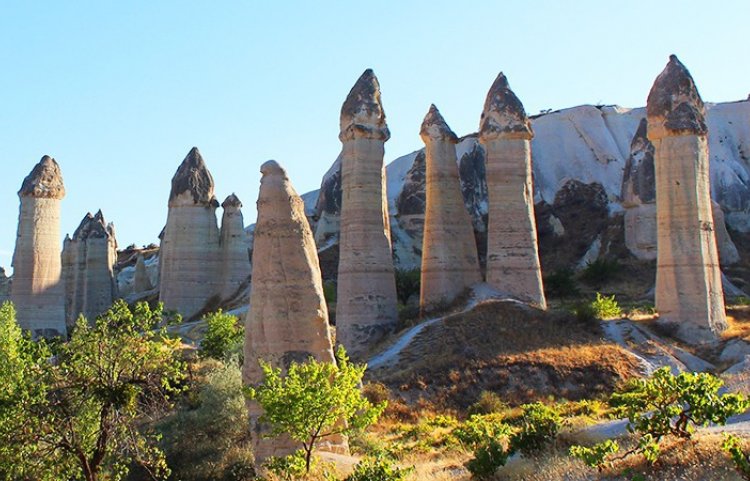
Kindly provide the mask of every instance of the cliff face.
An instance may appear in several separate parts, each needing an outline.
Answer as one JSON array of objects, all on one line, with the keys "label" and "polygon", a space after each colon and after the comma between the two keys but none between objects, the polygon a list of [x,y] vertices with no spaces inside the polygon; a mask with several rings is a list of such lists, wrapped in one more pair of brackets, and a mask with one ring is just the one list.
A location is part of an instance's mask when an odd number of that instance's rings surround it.
[{"label": "cliff face", "polygon": [[[597,239],[602,243],[600,251],[607,252],[607,228],[614,222],[622,227],[625,204],[635,196],[641,202],[650,202],[649,172],[638,173],[638,196],[624,195],[623,186],[631,152],[631,144],[641,121],[646,116],[645,108],[628,109],[616,106],[580,106],[536,116],[530,119],[535,136],[532,143],[535,209],[543,268],[551,269],[580,261]],[[750,231],[750,100],[716,104],[706,104],[712,197],[720,206],[730,230],[746,233]],[[387,190],[395,262],[399,269],[419,267],[421,255],[421,226],[424,221],[425,191],[423,149],[395,159],[387,167]],[[479,144],[475,133],[459,138],[457,153],[462,191],[465,204],[471,215],[477,237],[480,259],[484,259],[487,215],[487,195],[484,148]],[[340,179],[340,164],[337,160],[323,179],[315,207],[310,218],[322,257],[336,250],[341,194]],[[560,237],[568,237],[573,246],[563,255],[553,252],[552,246],[566,241]],[[653,254],[634,248],[632,254],[641,259],[653,258]],[[315,199],[316,192],[306,194],[306,199]],[[329,277],[324,261],[324,277]],[[585,212],[577,213],[576,208],[584,208]]]}]

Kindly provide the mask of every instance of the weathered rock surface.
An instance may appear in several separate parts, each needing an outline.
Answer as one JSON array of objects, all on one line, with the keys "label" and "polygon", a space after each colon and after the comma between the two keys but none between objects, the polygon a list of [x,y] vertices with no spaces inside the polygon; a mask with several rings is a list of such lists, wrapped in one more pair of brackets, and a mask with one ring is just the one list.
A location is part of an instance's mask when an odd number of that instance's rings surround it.
[{"label": "weathered rock surface", "polygon": [[222,204],[223,212],[220,235],[221,253],[221,271],[220,276],[222,284],[220,293],[221,299],[227,299],[234,295],[251,274],[251,268],[247,238],[244,228],[241,200],[234,194],[230,194]]},{"label": "weathered rock surface", "polygon": [[[328,320],[328,312],[323,293],[321,274],[314,239],[304,212],[303,202],[293,188],[284,170],[274,161],[268,161],[261,166],[262,177],[258,201],[258,219],[254,233],[251,299],[245,330],[243,377],[246,384],[255,385],[263,379],[258,360],[262,359],[275,367],[287,369],[292,362],[302,362],[312,357],[320,361],[335,362]],[[263,412],[257,403],[249,402],[248,407],[251,419],[255,459],[261,461],[270,456],[281,456],[292,453],[298,446],[287,438],[262,439],[261,434],[266,428],[257,421]],[[346,442],[341,440],[328,448],[346,450]]]},{"label": "weathered rock surface", "polygon": [[10,299],[11,279],[7,276],[4,268],[0,267],[0,303],[4,302]]},{"label": "weathered rock surface", "polygon": [[341,183],[342,187],[340,249],[338,273],[337,331],[338,341],[346,347],[352,358],[359,359],[367,349],[392,330],[397,322],[397,301],[386,193],[385,169],[383,165],[384,143],[390,136],[381,102],[379,84],[373,72],[368,69],[359,78],[342,106],[339,137],[343,145],[341,157]]},{"label": "weathered rock surface", "polygon": [[149,291],[154,288],[147,270],[145,258],[142,254],[139,254],[136,261],[133,284],[133,292],[138,293]]},{"label": "weathered rock surface", "polygon": [[544,309],[546,304],[543,288],[535,218],[530,141],[533,136],[530,123],[521,103],[509,87],[506,77],[501,72],[488,92],[481,121],[479,138],[486,151],[486,174],[489,202],[486,280],[497,289],[523,301],[530,302]]},{"label": "weathered rock surface", "polygon": [[459,178],[455,145],[457,137],[447,124],[436,107],[432,104],[419,132],[426,147],[426,206],[422,255],[420,305],[423,311],[442,305],[449,304],[473,285],[482,281],[472,223],[464,204]]},{"label": "weathered rock surface", "polygon": [[169,201],[168,216],[160,251],[160,299],[166,310],[175,310],[188,320],[204,309],[220,289],[219,280],[221,269],[220,251],[220,235],[215,213],[218,203],[214,195],[214,182],[198,149],[194,147],[185,158],[173,178]]},{"label": "weathered rock surface", "polygon": [[19,192],[20,206],[18,232],[13,259],[14,272],[10,298],[16,307],[18,322],[22,328],[30,330],[35,337],[66,336],[64,289],[61,277],[60,202],[65,193],[61,171],[55,160],[45,155],[25,179]]},{"label": "weathered rock surface", "polygon": [[117,289],[113,270],[117,259],[117,244],[113,225],[105,222],[102,212],[98,211],[95,215],[87,213],[74,233],[72,237],[66,236],[63,246],[63,277],[65,281],[65,292],[66,322],[69,329],[73,327],[80,314],[91,322],[110,307],[117,296]]},{"label": "weathered rock surface", "polygon": [[655,162],[657,225],[656,309],[660,314],[660,323],[677,326],[677,335],[687,341],[696,343],[713,341],[727,327],[709,184],[709,158],[704,106],[690,74],[675,56],[671,56],[668,65],[655,81],[647,100],[648,136],[655,148]]}]

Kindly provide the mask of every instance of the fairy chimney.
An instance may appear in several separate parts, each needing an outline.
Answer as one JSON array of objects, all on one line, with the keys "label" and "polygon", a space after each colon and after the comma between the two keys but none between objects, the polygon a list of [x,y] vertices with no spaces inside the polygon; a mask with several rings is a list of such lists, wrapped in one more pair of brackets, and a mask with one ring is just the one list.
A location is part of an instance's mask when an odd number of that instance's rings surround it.
[{"label": "fairy chimney", "polygon": [[656,308],[659,313],[659,323],[674,326],[679,337],[687,342],[702,343],[714,341],[727,326],[709,183],[709,158],[704,105],[690,74],[676,56],[672,55],[666,67],[654,82],[647,100],[648,137],[655,147],[655,167],[657,226]]},{"label": "fairy chimney", "polygon": [[464,203],[460,185],[456,151],[457,136],[449,127],[436,107],[432,105],[421,126],[420,135],[425,144],[426,164],[426,201],[422,255],[420,305],[423,312],[451,302],[473,285],[482,281],[472,223]]},{"label": "fairy chimney", "polygon": [[34,337],[66,336],[64,289],[61,277],[60,202],[66,194],[59,165],[52,157],[44,156],[25,179],[19,192],[20,208],[17,238],[13,259],[14,274],[11,289],[11,300],[15,305],[20,326],[31,331]]},{"label": "fairy chimney", "polygon": [[[303,362],[311,358],[325,362],[335,362],[319,263],[312,233],[304,212],[304,204],[293,188],[283,168],[272,159],[261,166],[262,179],[257,203],[258,215],[254,238],[250,307],[245,326],[243,378],[247,385],[256,385],[262,381],[263,375],[258,361],[262,360],[277,368],[287,370],[292,362]],[[286,437],[265,438],[261,435],[268,429],[258,421],[263,411],[256,402],[248,401],[248,407],[250,416],[255,458],[260,461],[269,457],[287,455],[298,449],[298,444]],[[346,451],[346,440],[340,439],[327,449]]]},{"label": "fairy chimney", "polygon": [[340,244],[337,297],[337,341],[344,345],[353,359],[362,359],[367,349],[394,329],[397,319],[397,300],[386,194],[385,170],[383,162],[384,144],[390,136],[381,102],[379,83],[372,70],[368,69],[362,75],[351,90],[341,109],[339,137],[343,145],[341,157],[342,189]]},{"label": "fairy chimney", "polygon": [[222,299],[227,299],[235,295],[240,287],[248,278],[251,272],[251,267],[248,246],[246,240],[247,236],[245,232],[241,200],[234,194],[230,194],[222,204],[223,212],[220,235],[221,254],[221,279],[222,285],[220,294]]},{"label": "fairy chimney", "polygon": [[152,290],[154,287],[149,276],[148,271],[146,267],[145,258],[142,253],[139,253],[136,260],[133,285],[133,292],[137,294]]},{"label": "fairy chimney", "polygon": [[218,202],[214,195],[214,182],[198,149],[193,147],[183,161],[172,180],[172,186],[168,206],[168,216],[160,251],[160,299],[166,310],[175,310],[188,319],[198,314],[219,291],[220,264],[219,241],[220,235],[215,212],[218,207]]},{"label": "fairy chimney", "polygon": [[506,78],[501,71],[488,92],[480,124],[479,139],[486,151],[486,173],[489,205],[488,213],[487,267],[486,274],[487,282],[500,291],[520,300],[531,303],[541,308],[546,308],[538,250],[538,243],[534,211],[531,151],[530,141],[533,135],[530,123],[522,104],[510,88]]},{"label": "fairy chimney", "polygon": [[117,254],[117,245],[113,225],[106,223],[101,210],[94,215],[87,213],[71,238],[66,236],[63,249],[63,276],[65,280],[66,298],[66,322],[69,328],[74,325],[79,315],[84,315],[91,323],[99,315],[109,309],[117,296],[114,268]]}]

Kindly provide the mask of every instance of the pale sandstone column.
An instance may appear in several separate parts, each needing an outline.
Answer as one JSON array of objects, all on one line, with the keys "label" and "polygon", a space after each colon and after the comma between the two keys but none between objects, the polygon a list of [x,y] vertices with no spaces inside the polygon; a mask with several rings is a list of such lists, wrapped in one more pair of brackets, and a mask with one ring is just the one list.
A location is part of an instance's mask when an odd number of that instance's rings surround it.
[{"label": "pale sandstone column", "polygon": [[145,259],[142,253],[139,253],[136,261],[134,276],[133,293],[137,294],[151,290],[155,287],[152,284],[145,265]]},{"label": "pale sandstone column", "polygon": [[35,337],[66,336],[64,288],[61,276],[60,201],[66,194],[59,165],[50,156],[44,156],[25,179],[18,194],[20,198],[20,209],[18,231],[13,261],[14,273],[11,288],[11,301],[15,304],[18,322],[22,328],[30,330]]},{"label": "pale sandstone column", "polygon": [[432,105],[421,126],[420,135],[425,144],[426,166],[426,201],[422,255],[420,305],[423,312],[440,305],[449,303],[473,285],[482,281],[472,223],[465,206],[459,180],[456,150],[457,136],[449,127],[436,107]]},{"label": "pale sandstone column", "polygon": [[69,328],[74,325],[79,315],[83,315],[88,321],[93,323],[97,316],[109,309],[117,296],[114,269],[117,245],[112,224],[106,224],[102,212],[98,211],[96,215],[86,214],[71,238],[66,236],[63,251],[63,273],[66,289],[66,321]]},{"label": "pale sandstone column", "polygon": [[343,144],[342,155],[342,199],[336,318],[338,343],[343,344],[353,359],[360,360],[371,346],[393,330],[397,320],[397,300],[388,215],[383,158],[385,142],[390,136],[381,102],[379,84],[372,70],[368,69],[359,78],[342,106],[339,137]]},{"label": "pale sandstone column", "polygon": [[624,231],[625,243],[629,251],[641,259],[656,259],[656,218],[654,164],[654,146],[647,138],[647,120],[643,118],[631,142],[630,155],[626,163],[621,194],[623,207],[626,209],[624,217]]},{"label": "pale sandstone column", "polygon": [[214,195],[214,182],[198,149],[194,146],[183,161],[172,180],[172,187],[169,200],[168,216],[160,251],[160,299],[166,310],[176,310],[186,319],[193,317],[206,307],[207,301],[218,294],[220,286],[219,232],[215,213],[218,203]]},{"label": "pale sandstone column", "polygon": [[[258,201],[258,215],[254,238],[250,307],[245,326],[243,378],[247,385],[257,385],[263,378],[258,361],[262,359],[275,367],[287,369],[291,362],[303,362],[312,357],[323,362],[335,362],[317,252],[312,233],[304,213],[304,204],[293,188],[284,170],[274,161],[268,161],[261,166],[262,177]],[[261,435],[266,428],[258,422],[262,411],[257,403],[249,401],[248,405],[254,442],[254,455],[258,462],[270,456],[283,456],[299,449],[299,445],[284,436],[266,440]],[[339,438],[333,449],[346,450],[346,442]]]},{"label": "pale sandstone column", "polygon": [[230,194],[222,204],[223,211],[220,242],[221,246],[221,299],[227,299],[234,295],[251,274],[251,267],[242,212],[242,204],[240,200],[235,194]]},{"label": "pale sandstone column", "polygon": [[718,334],[727,328],[710,193],[709,159],[705,119],[705,108],[692,78],[686,69],[673,54],[668,64],[655,81],[647,99],[648,136],[655,148],[655,161],[657,228],[656,308],[660,316],[659,322],[676,327],[678,336],[685,341],[699,343],[716,340]]},{"label": "pale sandstone column", "polygon": [[534,200],[530,140],[534,135],[522,104],[510,88],[504,74],[500,73],[488,93],[481,118],[479,138],[486,151],[486,172],[489,203],[488,215],[487,268],[486,274],[487,282],[500,291],[520,300],[534,304],[542,309],[546,308],[538,250],[538,244],[534,210]]}]

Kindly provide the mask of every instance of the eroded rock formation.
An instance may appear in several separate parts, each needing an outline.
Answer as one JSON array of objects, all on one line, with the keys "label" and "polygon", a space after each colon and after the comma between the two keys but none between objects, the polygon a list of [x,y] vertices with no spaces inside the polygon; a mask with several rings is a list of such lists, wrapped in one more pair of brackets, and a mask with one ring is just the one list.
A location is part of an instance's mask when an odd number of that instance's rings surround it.
[{"label": "eroded rock formation", "polygon": [[365,351],[393,329],[397,321],[397,302],[386,194],[385,172],[383,162],[384,144],[390,137],[382,105],[379,84],[372,70],[367,69],[351,90],[341,109],[339,137],[343,145],[341,157],[341,182],[342,188],[340,250],[338,274],[337,333],[339,342],[344,345],[353,359],[361,359]]},{"label": "eroded rock formation", "polygon": [[18,322],[22,328],[30,330],[35,337],[66,336],[64,289],[61,276],[60,201],[66,195],[61,171],[56,161],[48,156],[44,156],[25,179],[18,194],[20,198],[20,209],[17,239],[13,259],[14,272],[11,290],[11,299],[16,308]]},{"label": "eroded rock formation", "polygon": [[696,343],[713,341],[727,327],[725,314],[721,277],[710,193],[708,144],[704,104],[688,71],[673,54],[666,67],[654,82],[647,100],[648,138],[654,144],[657,218],[657,240],[656,308],[660,316],[659,322],[676,327],[678,336],[687,341]]},{"label": "eroded rock formation", "polygon": [[234,194],[230,194],[222,204],[223,212],[220,235],[221,253],[221,279],[222,285],[220,295],[223,300],[233,296],[250,275],[251,268],[247,242],[247,234],[245,234],[241,200]]},{"label": "eroded rock formation", "polygon": [[422,124],[420,135],[425,144],[426,152],[426,201],[422,255],[420,305],[423,311],[451,302],[473,285],[482,281],[472,223],[464,204],[459,177],[455,144],[458,137],[448,126],[436,107],[432,105]]},{"label": "eroded rock formation", "polygon": [[167,221],[161,245],[160,258],[160,299],[166,310],[175,310],[187,319],[199,313],[220,290],[219,274],[221,270],[220,247],[220,235],[215,212],[219,204],[214,195],[214,182],[198,149],[194,147],[183,160],[172,180]]},{"label": "eroded rock formation", "polygon": [[488,93],[481,119],[479,138],[486,151],[486,171],[489,202],[488,216],[487,265],[486,274],[487,282],[500,291],[520,300],[532,303],[542,308],[546,308],[538,250],[538,242],[535,222],[530,141],[533,136],[530,123],[520,101],[509,87],[506,77],[500,73]]},{"label": "eroded rock formation", "polygon": [[154,287],[152,283],[146,267],[145,258],[143,254],[139,253],[136,260],[133,282],[133,293],[141,293],[152,290]]},{"label": "eroded rock formation", "polygon": [[10,295],[11,279],[7,276],[4,268],[0,267],[0,303],[4,302],[10,299]]},{"label": "eroded rock formation", "polygon": [[[321,274],[314,239],[304,212],[303,202],[293,188],[283,168],[273,160],[261,165],[262,178],[258,201],[258,217],[254,235],[251,297],[245,332],[243,379],[246,384],[255,385],[263,379],[258,360],[262,359],[275,367],[287,369],[292,362],[302,362],[312,357],[320,361],[335,362],[328,320],[328,312],[323,293]],[[262,412],[258,403],[248,402],[250,414],[255,457],[259,462],[270,456],[283,456],[293,452],[299,447],[288,438],[280,437],[267,439],[260,436],[266,428],[258,422]],[[340,440],[338,444],[328,448],[346,449],[346,443]]]},{"label": "eroded rock formation", "polygon": [[63,247],[63,277],[65,281],[66,303],[66,322],[69,328],[73,327],[79,315],[83,315],[91,322],[110,307],[118,295],[114,275],[114,268],[117,258],[117,244],[113,224],[107,224],[100,209],[95,215],[87,213],[74,233],[72,237],[66,236]]}]

